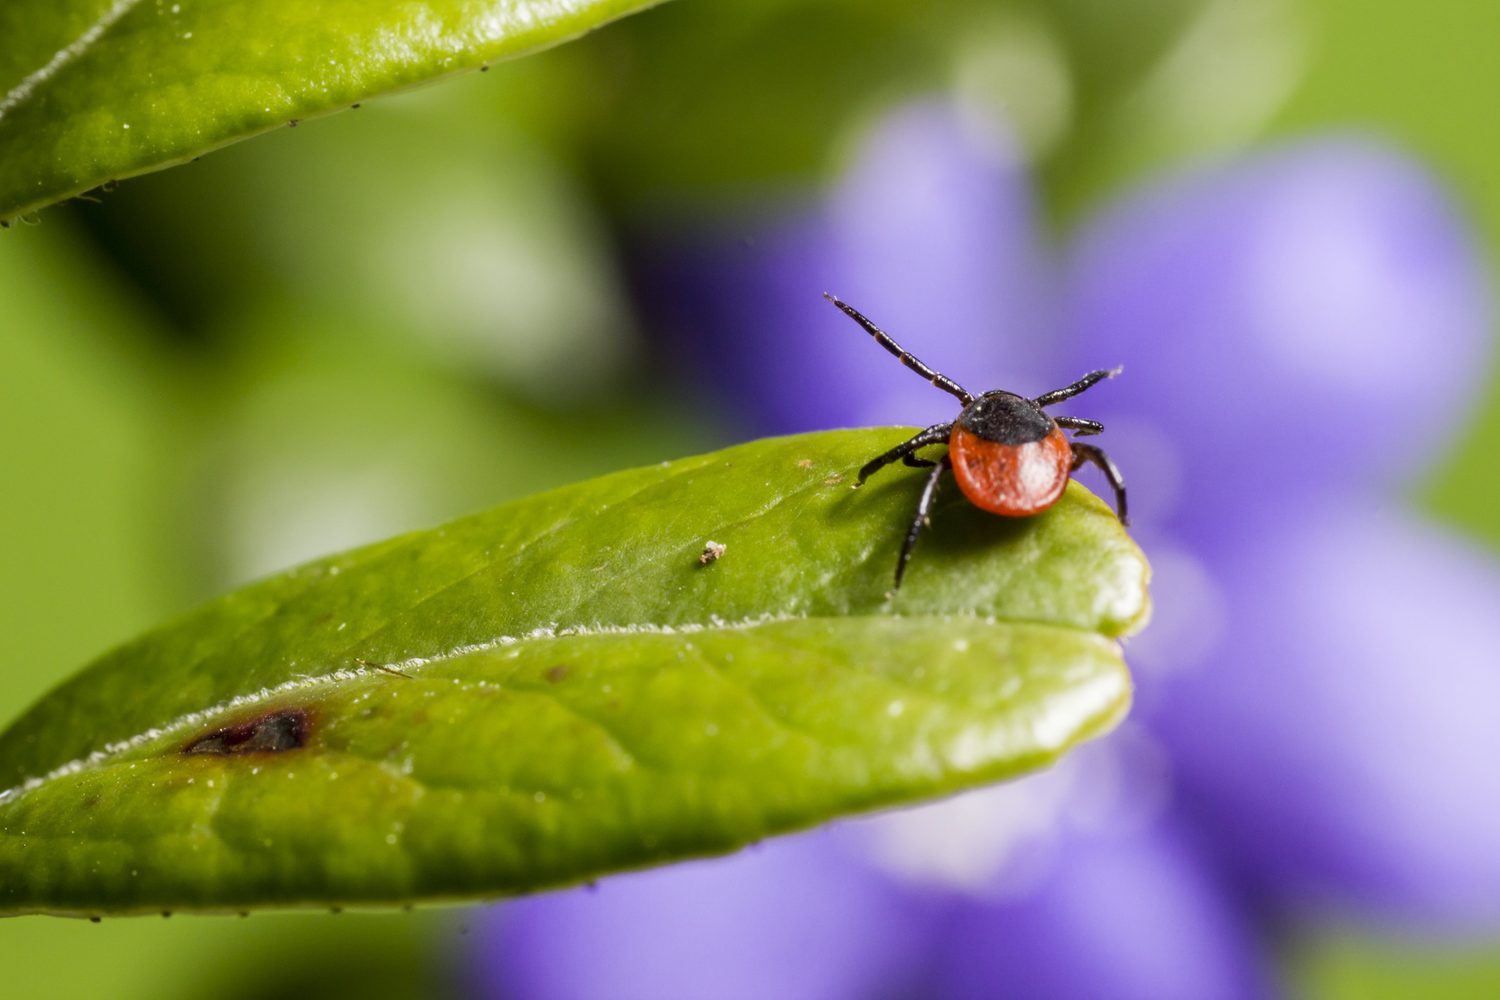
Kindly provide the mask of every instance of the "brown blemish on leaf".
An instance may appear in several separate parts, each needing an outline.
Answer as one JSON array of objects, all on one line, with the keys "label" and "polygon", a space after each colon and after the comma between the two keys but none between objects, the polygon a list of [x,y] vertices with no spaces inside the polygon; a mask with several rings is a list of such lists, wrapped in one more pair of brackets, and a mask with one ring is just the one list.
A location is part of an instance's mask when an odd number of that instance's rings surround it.
[{"label": "brown blemish on leaf", "polygon": [[815,463],[811,459],[805,458],[800,460],[796,463],[799,468],[804,469],[809,469],[813,468]]},{"label": "brown blemish on leaf", "polygon": [[709,539],[698,557],[698,564],[703,567],[718,560],[727,549],[726,545]]},{"label": "brown blemish on leaf", "polygon": [[302,748],[306,743],[312,723],[307,712],[299,707],[274,711],[244,722],[221,728],[197,737],[183,748],[182,754],[232,755],[263,752],[278,752]]},{"label": "brown blemish on leaf", "polygon": [[543,675],[547,682],[555,684],[560,682],[566,678],[570,673],[569,668],[565,665],[560,664],[549,667],[545,670]]}]

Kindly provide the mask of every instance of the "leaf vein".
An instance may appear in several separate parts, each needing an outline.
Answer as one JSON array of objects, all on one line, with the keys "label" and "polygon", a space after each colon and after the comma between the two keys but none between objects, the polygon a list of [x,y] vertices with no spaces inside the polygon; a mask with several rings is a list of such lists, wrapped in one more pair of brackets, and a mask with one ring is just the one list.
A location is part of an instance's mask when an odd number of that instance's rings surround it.
[{"label": "leaf vein", "polygon": [[[493,570],[500,561],[499,557],[482,560],[481,564],[460,576],[437,587],[403,610],[403,617],[486,571]],[[646,493],[668,486],[675,486],[678,478],[688,470],[675,470],[673,475],[653,480],[624,496],[613,499],[594,510],[591,516],[597,516],[612,508],[618,508],[636,500]],[[503,554],[506,561],[513,563],[522,557],[529,549],[555,536],[577,522],[577,515],[563,518],[548,528],[523,542],[515,550]],[[346,656],[363,647],[372,639],[387,631],[396,624],[396,620],[389,620],[372,630],[354,639],[344,651]],[[441,658],[442,653],[432,658]]]},{"label": "leaf vein", "polygon": [[688,647],[699,662],[726,686],[740,694],[752,707],[776,728],[803,738],[822,749],[825,745],[823,739],[813,731],[808,730],[768,704],[753,687],[730,674],[723,665],[695,643],[687,643]]},{"label": "leaf vein", "polygon": [[603,720],[579,708],[552,690],[512,682],[508,685],[510,689],[518,693],[534,695],[554,705],[568,715],[585,723],[605,736],[612,746],[631,766],[648,771],[665,771],[664,765],[650,761],[628,743],[618,730]]},{"label": "leaf vein", "polygon": [[25,77],[0,99],[0,120],[32,96],[37,87],[45,83],[66,66],[80,57],[111,28],[139,4],[140,0],[114,0],[113,4],[75,40],[54,54],[49,61]]}]

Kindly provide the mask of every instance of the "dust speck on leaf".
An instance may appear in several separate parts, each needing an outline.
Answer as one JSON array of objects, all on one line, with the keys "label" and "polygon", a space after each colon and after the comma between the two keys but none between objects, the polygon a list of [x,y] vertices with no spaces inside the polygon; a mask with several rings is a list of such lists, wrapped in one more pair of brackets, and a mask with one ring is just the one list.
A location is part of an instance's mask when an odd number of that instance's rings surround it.
[{"label": "dust speck on leaf", "polygon": [[708,565],[718,560],[725,552],[728,547],[724,544],[709,539],[698,557],[698,562],[700,566]]},{"label": "dust speck on leaf", "polygon": [[261,752],[280,752],[299,748],[305,745],[311,726],[309,714],[300,708],[290,708],[269,713],[247,721],[220,728],[197,737],[183,748],[182,753],[188,755],[232,755]]}]

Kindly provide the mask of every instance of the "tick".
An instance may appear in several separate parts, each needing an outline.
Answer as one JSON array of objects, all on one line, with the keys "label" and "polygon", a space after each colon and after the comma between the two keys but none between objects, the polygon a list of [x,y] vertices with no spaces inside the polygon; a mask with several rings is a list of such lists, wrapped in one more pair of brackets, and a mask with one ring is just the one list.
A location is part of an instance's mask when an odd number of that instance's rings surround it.
[{"label": "tick", "polygon": [[[1100,468],[1113,489],[1120,523],[1128,524],[1125,484],[1119,470],[1100,447],[1067,438],[1063,429],[1072,430],[1077,437],[1099,434],[1104,430],[1102,423],[1078,417],[1049,415],[1044,408],[1074,397],[1101,381],[1119,374],[1122,368],[1091,371],[1072,384],[1031,399],[1001,389],[976,396],[909,353],[861,313],[829,293],[824,296],[871,335],[884,349],[938,388],[956,397],[964,405],[956,420],[934,425],[865,464],[859,471],[856,485],[862,485],[870,475],[899,460],[909,467],[930,467],[894,573],[898,590],[920,533],[928,525],[942,471],[950,468],[964,497],[982,510],[1006,517],[1025,517],[1045,511],[1060,498],[1073,472],[1087,461]],[[946,443],[948,452],[938,461],[918,457],[920,449]]]}]

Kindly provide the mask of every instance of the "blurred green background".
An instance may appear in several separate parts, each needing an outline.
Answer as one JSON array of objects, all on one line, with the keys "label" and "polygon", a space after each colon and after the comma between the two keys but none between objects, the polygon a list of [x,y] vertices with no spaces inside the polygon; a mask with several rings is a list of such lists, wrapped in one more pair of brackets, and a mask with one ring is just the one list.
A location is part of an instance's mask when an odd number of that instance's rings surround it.
[{"label": "blurred green background", "polygon": [[[1351,127],[1380,133],[1413,151],[1449,182],[1492,248],[1500,245],[1499,8],[1466,0],[1194,0],[1007,2],[936,0],[919,17],[895,0],[773,0],[737,9],[679,0],[557,50],[233,147],[192,165],[127,182],[99,200],[57,208],[0,238],[0,408],[5,489],[0,490],[0,715],[8,719],[98,651],[211,593],[309,556],[429,523],[558,483],[716,445],[727,433],[689,402],[692,388],[660,377],[628,302],[616,235],[635,219],[753,192],[796,192],[834,175],[860,127],[911,94],[949,90],[1009,117],[1030,151],[1058,232],[1125,185],[1174,164],[1308,131]],[[466,934],[464,910],[374,915],[304,915],[83,922],[30,918],[0,922],[5,995],[20,997],[275,997],[325,988],[374,997],[440,995]],[[1393,945],[1338,929],[1311,928],[1285,943],[1289,975],[1307,997],[1500,996],[1500,954],[1478,944]],[[1442,518],[1500,549],[1492,495],[1500,486],[1500,393],[1496,391],[1416,500]]]}]

